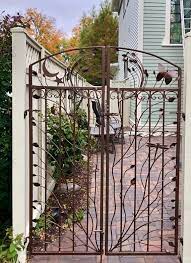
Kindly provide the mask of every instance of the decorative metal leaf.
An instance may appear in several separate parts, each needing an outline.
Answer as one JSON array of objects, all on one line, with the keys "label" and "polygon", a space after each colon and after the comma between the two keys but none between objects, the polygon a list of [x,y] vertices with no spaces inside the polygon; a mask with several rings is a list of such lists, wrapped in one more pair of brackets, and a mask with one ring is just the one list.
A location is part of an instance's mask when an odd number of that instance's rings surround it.
[{"label": "decorative metal leaf", "polygon": [[172,79],[172,78],[169,73],[168,71],[166,74],[165,72],[165,81],[166,85],[169,85],[171,83]]},{"label": "decorative metal leaf", "polygon": [[131,185],[135,185],[136,183],[136,179],[134,177],[131,181]]},{"label": "decorative metal leaf", "polygon": [[173,101],[177,98],[173,97],[171,97],[167,100],[170,102],[175,102]]},{"label": "decorative metal leaf", "polygon": [[40,96],[36,94],[35,95],[34,93],[33,98],[38,99],[40,99]]},{"label": "decorative metal leaf", "polygon": [[38,143],[33,143],[34,148],[35,147],[39,147]]},{"label": "decorative metal leaf", "polygon": [[39,187],[41,185],[38,183],[33,183],[34,186]]},{"label": "decorative metal leaf", "polygon": [[55,115],[56,111],[55,107],[53,105],[50,110],[51,110],[51,113]]},{"label": "decorative metal leaf", "polygon": [[149,77],[148,71],[145,69],[144,72],[147,78]]},{"label": "decorative metal leaf", "polygon": [[131,164],[130,169],[132,169],[136,166],[134,165],[132,165]]},{"label": "decorative metal leaf", "polygon": [[32,73],[35,77],[36,76],[39,74],[34,70],[33,69]]},{"label": "decorative metal leaf", "polygon": [[156,77],[156,79],[157,81],[161,81],[165,76],[165,72],[159,72]]},{"label": "decorative metal leaf", "polygon": [[170,241],[169,243],[168,241],[169,246],[174,247],[175,247],[174,243]]}]

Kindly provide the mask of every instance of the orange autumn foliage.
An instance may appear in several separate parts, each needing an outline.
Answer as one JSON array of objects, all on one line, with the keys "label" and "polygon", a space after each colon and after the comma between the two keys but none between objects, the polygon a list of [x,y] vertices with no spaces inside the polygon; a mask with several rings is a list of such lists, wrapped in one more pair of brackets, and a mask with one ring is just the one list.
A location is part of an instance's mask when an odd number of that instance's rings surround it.
[{"label": "orange autumn foliage", "polygon": [[59,52],[61,50],[64,37],[64,35],[61,31],[56,28],[55,19],[39,12],[37,9],[29,8],[26,12],[25,17],[24,15],[24,20],[28,22],[30,27],[27,32],[38,42],[49,51],[53,53]]}]

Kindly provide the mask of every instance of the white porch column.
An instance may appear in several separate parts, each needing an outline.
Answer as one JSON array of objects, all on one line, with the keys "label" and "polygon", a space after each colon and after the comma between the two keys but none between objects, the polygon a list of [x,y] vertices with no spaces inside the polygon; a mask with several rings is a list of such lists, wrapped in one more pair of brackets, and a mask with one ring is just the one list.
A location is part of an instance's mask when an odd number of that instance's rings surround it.
[{"label": "white porch column", "polygon": [[[20,28],[13,28],[12,31],[12,157],[12,194],[13,210],[12,208],[13,216],[13,228],[14,234],[23,234],[25,238],[28,235],[27,226],[28,211],[27,206],[27,188],[28,174],[27,170],[28,160],[28,155],[26,151],[26,130],[27,128],[26,121],[24,118],[24,113],[27,108],[26,101],[26,34],[24,29]],[[20,262],[24,262],[23,260]]]},{"label": "white porch column", "polygon": [[186,35],[185,42],[185,80],[184,99],[185,97],[184,104],[185,118],[186,118],[184,130],[184,163],[184,222],[183,227],[184,225],[183,250],[183,263],[190,263],[191,261],[191,32]]}]

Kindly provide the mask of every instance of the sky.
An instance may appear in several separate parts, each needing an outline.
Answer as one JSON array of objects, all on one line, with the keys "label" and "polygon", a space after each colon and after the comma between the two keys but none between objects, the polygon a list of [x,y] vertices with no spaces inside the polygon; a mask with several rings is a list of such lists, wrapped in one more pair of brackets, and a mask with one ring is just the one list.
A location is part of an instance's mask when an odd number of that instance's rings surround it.
[{"label": "sky", "polygon": [[0,0],[0,12],[5,11],[10,14],[14,14],[17,12],[24,13],[25,10],[30,7],[37,8],[42,12],[47,15],[55,18],[56,20],[57,27],[67,34],[69,36],[71,35],[72,29],[79,21],[84,12],[87,13],[91,10],[93,6],[98,7],[102,0]]}]

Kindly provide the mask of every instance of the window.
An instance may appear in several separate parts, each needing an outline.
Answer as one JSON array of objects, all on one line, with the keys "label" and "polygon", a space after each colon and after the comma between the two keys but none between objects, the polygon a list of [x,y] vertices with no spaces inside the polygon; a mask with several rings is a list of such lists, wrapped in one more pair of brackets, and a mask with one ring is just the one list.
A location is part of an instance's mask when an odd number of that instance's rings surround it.
[{"label": "window", "polygon": [[191,31],[191,0],[184,0],[184,23],[185,33],[186,33],[190,31]]},{"label": "window", "polygon": [[173,44],[181,44],[182,42],[182,32],[181,19],[181,15],[180,0],[171,0],[171,8],[170,25],[170,43]]}]

